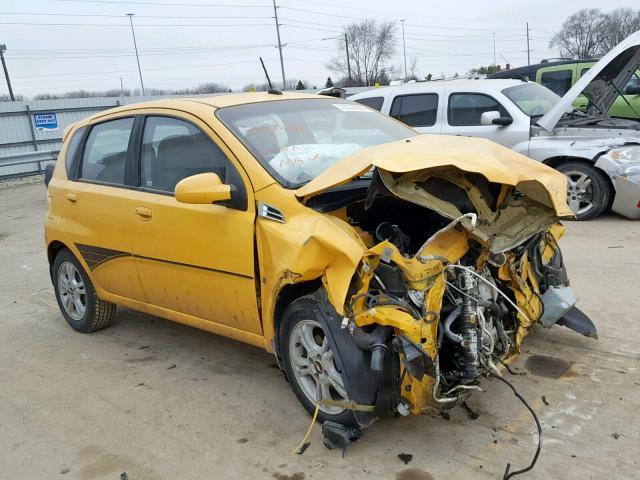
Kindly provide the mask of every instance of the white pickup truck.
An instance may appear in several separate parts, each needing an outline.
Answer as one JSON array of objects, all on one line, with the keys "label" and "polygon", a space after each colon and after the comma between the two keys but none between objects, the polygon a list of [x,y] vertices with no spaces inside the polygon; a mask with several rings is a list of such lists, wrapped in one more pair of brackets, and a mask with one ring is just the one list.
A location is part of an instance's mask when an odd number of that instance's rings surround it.
[{"label": "white pickup truck", "polygon": [[[567,201],[579,220],[595,218],[609,207],[628,218],[640,219],[640,119],[616,118],[605,114],[624,86],[640,65],[640,32],[636,32],[621,43],[599,61],[562,97],[537,83],[510,79],[472,79],[423,82],[375,89],[354,95],[348,98],[394,117],[423,133],[476,136],[490,139],[562,171],[568,178]],[[590,100],[584,111],[573,110],[572,103],[581,93]]]}]

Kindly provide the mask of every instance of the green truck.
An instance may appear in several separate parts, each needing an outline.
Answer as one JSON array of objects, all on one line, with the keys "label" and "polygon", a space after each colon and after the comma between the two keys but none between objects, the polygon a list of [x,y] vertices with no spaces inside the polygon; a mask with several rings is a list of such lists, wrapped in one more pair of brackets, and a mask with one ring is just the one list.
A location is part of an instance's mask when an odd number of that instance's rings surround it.
[{"label": "green truck", "polygon": [[[596,63],[598,59],[581,59],[577,60],[542,61],[542,63],[505,70],[489,75],[488,78],[519,78],[537,82],[548,88],[560,96],[564,95],[582,75]],[[608,113],[611,117],[640,118],[640,71],[636,71],[635,75],[631,77],[614,102]],[[581,95],[572,103],[576,109],[583,110],[587,108],[588,100],[585,96]]]}]

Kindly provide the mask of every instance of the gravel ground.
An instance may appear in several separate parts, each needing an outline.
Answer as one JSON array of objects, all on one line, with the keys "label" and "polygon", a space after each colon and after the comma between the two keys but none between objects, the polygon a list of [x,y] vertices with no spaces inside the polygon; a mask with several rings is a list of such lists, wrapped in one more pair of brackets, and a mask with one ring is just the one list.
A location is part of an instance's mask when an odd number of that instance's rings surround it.
[{"label": "gravel ground", "polygon": [[[41,183],[0,188],[0,257],[3,267],[0,285],[0,479],[120,479],[124,472],[130,480],[225,478],[262,478],[284,480],[356,478],[410,480],[501,479],[507,460],[517,469],[527,465],[535,449],[536,431],[530,416],[507,388],[495,380],[484,382],[485,393],[474,395],[470,403],[480,411],[480,418],[471,421],[462,409],[452,410],[450,420],[426,416],[381,420],[342,455],[324,448],[319,427],[311,434],[311,445],[302,456],[290,454],[304,434],[310,421],[268,353],[230,340],[139,313],[122,309],[111,327],[87,336],[73,332],[61,317],[53,295],[43,243],[46,196]],[[640,267],[640,223],[611,216],[584,223],[569,223],[562,244],[574,291],[580,296],[580,305],[598,325],[600,337],[596,342],[561,327],[537,331],[524,342],[522,355],[514,366],[527,375],[511,378],[539,415],[544,427],[544,446],[537,467],[522,479],[637,479],[640,444],[638,413],[640,405],[640,335],[638,282]],[[414,455],[406,466],[397,456],[402,452]],[[40,181],[32,178],[17,183]]]}]

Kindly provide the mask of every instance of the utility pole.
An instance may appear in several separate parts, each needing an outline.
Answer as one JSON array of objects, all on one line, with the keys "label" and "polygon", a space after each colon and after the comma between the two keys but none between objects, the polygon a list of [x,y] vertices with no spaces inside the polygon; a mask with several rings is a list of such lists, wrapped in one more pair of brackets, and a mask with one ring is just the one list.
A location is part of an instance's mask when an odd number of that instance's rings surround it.
[{"label": "utility pole", "polygon": [[6,80],[11,101],[15,101],[15,97],[12,88],[9,75],[5,61],[4,56],[4,51],[6,51],[6,45],[4,44],[0,44],[0,57],[4,72]]},{"label": "utility pole", "polygon": [[529,25],[527,21],[526,24],[526,29],[527,49],[527,64],[530,65],[530,46],[529,29]]},{"label": "utility pole", "polygon": [[120,78],[121,95],[122,96],[124,97],[123,79],[121,76]]},{"label": "utility pole", "polygon": [[497,63],[496,60],[496,34],[494,33],[492,33],[493,37],[493,64],[495,67]]},{"label": "utility pole", "polygon": [[405,19],[401,19],[400,21],[402,26],[403,45],[404,65],[404,74],[405,82],[408,78],[407,73],[407,66],[406,51],[405,38],[405,34],[404,25]]},{"label": "utility pole", "polygon": [[349,85],[351,82],[351,73],[350,60],[349,49],[347,33],[344,34],[345,41],[346,57],[347,61],[348,75]]},{"label": "utility pole", "polygon": [[286,90],[286,85],[284,65],[282,51],[282,46],[279,27],[280,26],[278,21],[276,1],[273,0],[274,14],[277,35],[279,54],[281,67],[282,81],[283,85],[282,90]]},{"label": "utility pole", "polygon": [[139,57],[136,40],[132,19],[133,13],[128,13],[127,16],[129,17],[131,28],[135,51],[139,74],[142,94],[143,97],[145,95],[145,91],[144,86]]}]

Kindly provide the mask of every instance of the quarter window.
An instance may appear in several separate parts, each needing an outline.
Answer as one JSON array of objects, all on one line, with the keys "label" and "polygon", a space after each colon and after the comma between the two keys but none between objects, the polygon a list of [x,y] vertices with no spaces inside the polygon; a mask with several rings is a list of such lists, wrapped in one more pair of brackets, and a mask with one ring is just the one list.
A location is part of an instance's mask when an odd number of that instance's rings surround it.
[{"label": "quarter window", "polygon": [[427,127],[435,125],[437,116],[438,98],[438,94],[418,94],[412,95],[397,96],[394,100],[390,111],[390,115],[408,125],[414,127]]},{"label": "quarter window", "polygon": [[134,118],[124,118],[98,124],[93,127],[87,139],[83,156],[80,177],[84,179],[112,184],[123,185],[125,181],[125,166],[130,136],[134,122]]},{"label": "quarter window", "polygon": [[225,155],[213,141],[203,132],[199,128],[188,122],[174,118],[168,117],[153,116],[147,118],[145,124],[141,156],[141,184],[143,188],[173,193],[178,182],[187,177],[201,173],[210,172],[216,173],[223,183],[232,183],[228,177],[229,170],[235,170]]},{"label": "quarter window", "polygon": [[571,87],[572,83],[572,70],[565,69],[563,70],[551,71],[542,73],[540,83],[562,97]]},{"label": "quarter window", "polygon": [[510,117],[505,108],[497,101],[493,98],[487,95],[474,93],[454,93],[449,96],[448,115],[448,123],[452,126],[480,126],[482,114],[491,111],[498,111],[501,117]]},{"label": "quarter window", "polygon": [[373,97],[363,98],[355,100],[357,102],[379,111],[381,111],[384,101],[384,97],[379,96],[377,97]]},{"label": "quarter window", "polygon": [[77,152],[83,136],[85,131],[84,127],[76,130],[73,134],[69,142],[65,156],[65,167],[67,175],[67,178],[71,179],[73,176],[73,167]]}]

